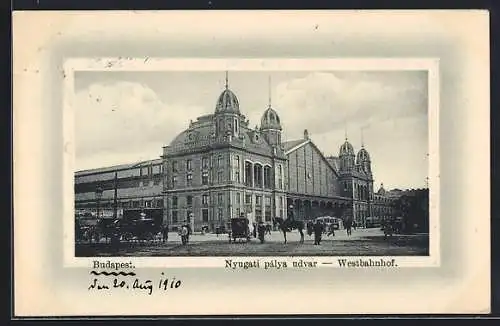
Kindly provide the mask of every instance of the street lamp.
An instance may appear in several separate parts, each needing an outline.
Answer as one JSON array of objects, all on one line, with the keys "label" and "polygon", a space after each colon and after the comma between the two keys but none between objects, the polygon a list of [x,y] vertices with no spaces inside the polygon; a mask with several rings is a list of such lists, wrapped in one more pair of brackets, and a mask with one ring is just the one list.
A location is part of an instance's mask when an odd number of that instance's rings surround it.
[{"label": "street lamp", "polygon": [[103,193],[103,191],[102,187],[98,186],[95,191],[96,203],[96,214],[98,219],[99,217],[99,209],[100,201],[102,197]]}]

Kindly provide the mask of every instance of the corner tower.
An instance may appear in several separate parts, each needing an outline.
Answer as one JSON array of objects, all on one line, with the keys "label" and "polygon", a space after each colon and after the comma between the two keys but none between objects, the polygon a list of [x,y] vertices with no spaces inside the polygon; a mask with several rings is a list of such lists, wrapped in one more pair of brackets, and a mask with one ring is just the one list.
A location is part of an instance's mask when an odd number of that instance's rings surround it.
[{"label": "corner tower", "polygon": [[347,172],[352,171],[355,165],[355,156],[354,149],[350,142],[349,143],[348,139],[346,135],[345,141],[341,146],[339,151],[339,155],[340,165],[339,170],[342,172]]},{"label": "corner tower", "polygon": [[240,130],[240,125],[242,118],[239,106],[239,102],[235,94],[229,89],[228,72],[226,72],[225,87],[224,91],[220,95],[217,101],[215,111],[214,118],[215,134],[216,138],[227,138],[238,137]]}]

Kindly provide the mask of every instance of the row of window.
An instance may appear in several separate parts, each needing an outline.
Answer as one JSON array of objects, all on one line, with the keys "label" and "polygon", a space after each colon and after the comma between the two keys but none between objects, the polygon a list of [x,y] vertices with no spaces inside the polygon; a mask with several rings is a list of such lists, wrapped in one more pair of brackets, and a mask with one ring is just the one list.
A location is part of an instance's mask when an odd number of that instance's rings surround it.
[{"label": "row of window", "polygon": [[[255,195],[255,203],[257,207],[261,206],[264,197],[264,205],[271,207],[271,197],[267,196]],[[216,204],[220,206],[224,205],[224,193],[217,193],[217,200]],[[202,198],[202,205],[210,205],[210,196],[207,194],[203,194],[201,198]],[[252,197],[254,196],[248,193],[245,197],[245,205],[252,205]],[[186,198],[186,206],[191,207],[193,204],[193,196],[189,195]],[[178,197],[173,195],[172,200],[172,208],[178,208]],[[236,204],[241,204],[241,194],[236,192],[235,197]],[[283,204],[280,200],[280,206],[283,206]]]},{"label": "row of window", "polygon": [[[125,179],[119,179],[117,185],[117,189],[123,189],[143,187],[151,187],[155,185],[160,185],[161,181],[160,177],[156,177],[152,180],[142,180],[137,178]],[[110,190],[114,189],[114,180],[109,180],[111,181],[99,182],[79,183],[74,185],[75,193],[80,193],[95,192],[98,187],[100,187],[104,190]]]},{"label": "row of window", "polygon": [[[270,189],[272,188],[272,172],[270,166],[262,166],[257,164],[252,167],[251,163],[247,162],[245,169],[245,184],[250,187],[254,187]],[[241,184],[239,160],[238,156],[238,163],[234,167],[234,176],[233,181]],[[210,180],[208,171],[202,171],[201,176],[201,185],[209,185]],[[278,188],[282,190],[283,174],[282,165],[278,166]],[[186,175],[186,187],[193,187],[193,173],[189,171]],[[223,183],[225,180],[225,171],[217,171],[217,183]],[[173,175],[171,180],[172,182],[172,188],[176,189],[179,184],[177,175]]]},{"label": "row of window", "polygon": [[[272,188],[272,174],[271,167],[267,165],[263,167],[261,164],[254,164],[247,161],[245,164],[245,184],[248,186],[257,187]],[[241,168],[241,162],[239,154],[233,157],[232,167],[234,172],[232,180],[238,183],[242,183],[240,174]],[[202,185],[209,185],[209,174],[208,170],[210,166],[210,161],[208,157],[202,157]],[[193,174],[193,164],[192,159],[188,159],[185,161],[186,167],[186,186],[188,187],[192,186]],[[279,165],[277,174],[278,188],[282,190],[283,176],[283,169],[281,165]],[[217,182],[222,184],[225,180],[224,171],[219,171],[217,174]],[[179,162],[177,161],[172,161],[172,171],[174,174],[179,172],[178,166]],[[221,168],[224,167],[223,156],[219,155],[217,159],[217,167]],[[172,175],[172,187],[175,188],[178,186],[178,179],[177,175]]]},{"label": "row of window", "polygon": [[[123,209],[132,208],[163,208],[164,203],[163,199],[152,199],[150,200],[132,200],[128,201],[124,200],[119,200],[117,203],[119,208],[125,208]],[[113,208],[113,201],[107,201],[105,202],[100,202],[99,205],[100,208]],[[82,207],[92,207],[96,206],[96,202],[92,202],[87,204],[81,204]]]},{"label": "row of window", "polygon": [[162,174],[163,172],[163,165],[159,164],[160,165],[150,165],[146,167],[142,167],[140,171],[140,176],[151,176],[155,174]]},{"label": "row of window", "polygon": [[[354,194],[355,198],[357,198],[363,200],[374,199],[371,195],[367,186],[359,185],[354,185],[353,191],[354,190],[353,196]],[[346,181],[343,182],[344,192],[346,192],[350,191],[351,187],[350,188],[350,183]]]},{"label": "row of window", "polygon": [[[209,157],[202,157],[202,166],[201,164],[202,169],[209,169],[210,167],[210,161]],[[193,160],[188,158],[185,162],[185,171],[193,171]],[[171,161],[172,170],[173,174],[179,172],[179,161]],[[224,167],[223,157],[224,156],[220,155],[217,158],[217,164],[216,166],[220,168]]]},{"label": "row of window", "polygon": [[[182,211],[175,210],[171,210],[171,223],[174,224],[185,221],[191,224],[191,218],[194,218],[193,214],[191,210]],[[223,218],[223,208],[218,208],[215,216],[210,220],[215,221],[222,222]],[[201,209],[201,221],[205,223],[209,221],[209,209]],[[272,213],[270,208],[266,208],[264,214],[264,219],[267,223],[272,221]],[[255,213],[256,221],[258,222],[262,221],[262,211],[257,209]],[[235,212],[235,216],[240,216],[240,208],[236,208]],[[185,212],[185,215],[181,216],[180,215]]]},{"label": "row of window", "polygon": [[[171,223],[174,224],[185,221],[189,223],[191,223],[191,219],[193,216],[192,211],[189,210],[185,211],[185,216],[180,216],[179,212],[183,213],[184,211],[182,211],[172,210],[171,215]],[[209,213],[208,209],[203,209],[201,210],[202,216],[202,222],[208,222],[209,220]],[[222,221],[223,217],[223,212],[221,207],[217,211],[217,221]]]}]

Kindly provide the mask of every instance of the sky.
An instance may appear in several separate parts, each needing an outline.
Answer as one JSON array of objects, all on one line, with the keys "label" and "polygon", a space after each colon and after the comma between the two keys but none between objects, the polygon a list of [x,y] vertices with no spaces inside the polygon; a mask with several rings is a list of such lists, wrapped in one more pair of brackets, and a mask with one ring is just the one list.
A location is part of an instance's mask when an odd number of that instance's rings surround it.
[{"label": "sky", "polygon": [[[426,71],[302,71],[298,72],[270,71],[259,72],[229,71],[229,87],[239,99],[241,112],[249,119],[251,126],[260,125],[261,117],[271,98],[271,104],[281,118],[284,141],[303,138],[304,129],[308,130],[310,137],[326,156],[337,156],[341,145],[347,137],[357,153],[363,143],[371,157],[375,190],[383,183],[385,189],[425,187],[428,173],[428,95]],[[201,115],[213,113],[217,99],[224,88],[226,72],[163,72],[81,71],[75,73],[75,114],[76,170],[82,170],[159,158],[162,153],[162,147],[168,145],[175,136],[187,128],[190,120],[194,120]]]}]

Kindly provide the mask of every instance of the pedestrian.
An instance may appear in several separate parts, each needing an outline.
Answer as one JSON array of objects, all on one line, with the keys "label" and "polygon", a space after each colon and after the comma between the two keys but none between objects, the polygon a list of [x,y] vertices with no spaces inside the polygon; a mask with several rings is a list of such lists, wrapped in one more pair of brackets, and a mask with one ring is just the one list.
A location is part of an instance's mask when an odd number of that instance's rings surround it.
[{"label": "pedestrian", "polygon": [[168,241],[168,237],[169,227],[167,223],[164,223],[162,229],[162,239],[163,243],[166,243]]},{"label": "pedestrian", "polygon": [[324,230],[324,227],[321,221],[319,220],[317,220],[314,226],[314,231],[315,245],[320,245],[322,234]]},{"label": "pedestrian", "polygon": [[256,223],[252,223],[253,227],[253,237],[256,238],[257,236],[257,227]]},{"label": "pedestrian", "polygon": [[258,225],[258,236],[261,243],[264,243],[266,228],[263,222],[261,220]]},{"label": "pedestrian", "polygon": [[188,242],[188,237],[189,233],[188,229],[186,225],[183,225],[181,229],[181,241],[183,245],[186,245]]},{"label": "pedestrian", "polygon": [[311,236],[313,232],[314,227],[314,223],[312,221],[308,221],[306,226],[307,230],[308,237],[309,236]]},{"label": "pedestrian", "polygon": [[192,235],[193,230],[192,229],[190,223],[189,224],[186,220],[185,224],[187,231],[186,242],[189,243],[190,235]]}]

